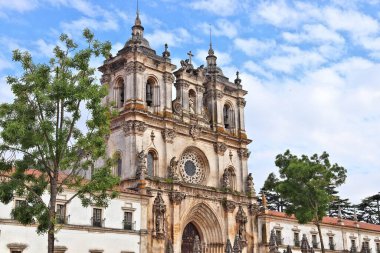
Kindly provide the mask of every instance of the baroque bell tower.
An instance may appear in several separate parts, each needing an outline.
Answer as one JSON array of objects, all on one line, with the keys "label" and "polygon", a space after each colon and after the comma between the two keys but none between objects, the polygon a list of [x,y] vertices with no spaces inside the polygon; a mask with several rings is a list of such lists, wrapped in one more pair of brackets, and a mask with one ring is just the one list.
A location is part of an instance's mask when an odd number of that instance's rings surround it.
[{"label": "baroque bell tower", "polygon": [[[244,97],[247,93],[242,87],[238,72],[235,80],[231,82],[217,65],[217,59],[211,41],[205,66],[194,67],[192,60],[192,52],[187,53],[188,59],[182,60],[178,69],[171,62],[168,45],[164,45],[162,54],[158,55],[150,46],[148,41],[144,38],[144,29],[137,10],[131,37],[117,54],[106,61],[99,69],[102,73],[101,83],[109,88],[104,102],[118,112],[118,116],[111,120],[111,133],[107,140],[108,154],[118,159],[113,172],[122,179],[122,187],[151,196],[151,200],[146,211],[146,225],[142,232],[148,246],[146,252],[225,252],[232,240],[244,252],[251,252],[256,246],[255,216],[257,211],[256,197],[252,175],[248,173],[247,161],[249,154],[247,146],[251,141],[247,138],[244,125],[244,108],[246,103]],[[172,88],[175,88],[175,100],[172,99]]]}]

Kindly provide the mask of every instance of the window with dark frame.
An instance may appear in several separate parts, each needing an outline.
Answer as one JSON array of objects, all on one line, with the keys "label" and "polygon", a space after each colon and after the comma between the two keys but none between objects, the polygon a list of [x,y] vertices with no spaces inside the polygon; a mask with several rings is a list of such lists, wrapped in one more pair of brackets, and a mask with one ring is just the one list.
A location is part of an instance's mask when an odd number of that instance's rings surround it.
[{"label": "window with dark frame", "polygon": [[154,165],[155,161],[153,152],[149,151],[151,152],[148,152],[147,157],[147,172],[148,176],[153,176],[154,174],[154,167],[155,167]]},{"label": "window with dark frame", "polygon": [[276,230],[276,239],[277,245],[282,245],[282,235],[281,230]]},{"label": "window with dark frame", "polygon": [[92,225],[95,227],[102,227],[102,209],[98,208],[93,208],[93,210]]},{"label": "window with dark frame", "polygon": [[351,241],[351,247],[354,251],[355,253],[356,251],[356,241],[357,240],[353,239]]},{"label": "window with dark frame", "polygon": [[317,236],[318,235],[314,234],[312,236],[312,244],[313,248],[318,248]]},{"label": "window with dark frame", "polygon": [[329,249],[331,250],[335,250],[335,246],[334,239],[332,236],[329,236]]},{"label": "window with dark frame", "polygon": [[56,220],[58,224],[64,224],[66,223],[65,219],[66,215],[66,210],[65,210],[66,208],[64,204],[57,204],[56,215]]},{"label": "window with dark frame", "polygon": [[124,212],[124,218],[123,223],[125,231],[126,230],[133,230],[132,216],[132,212]]},{"label": "window with dark frame", "polygon": [[294,235],[294,246],[299,247],[300,247],[299,233],[297,232],[295,232]]},{"label": "window with dark frame", "polygon": [[121,177],[122,175],[122,160],[120,156],[120,153],[117,161],[117,173],[118,177]]},{"label": "window with dark frame", "polygon": [[377,242],[376,245],[376,249],[377,253],[380,253],[380,242]]}]

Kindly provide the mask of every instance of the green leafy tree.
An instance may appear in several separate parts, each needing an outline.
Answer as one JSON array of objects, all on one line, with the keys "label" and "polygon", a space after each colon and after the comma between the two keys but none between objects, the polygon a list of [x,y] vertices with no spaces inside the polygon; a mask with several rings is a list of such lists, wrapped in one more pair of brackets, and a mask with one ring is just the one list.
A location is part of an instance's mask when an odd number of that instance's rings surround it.
[{"label": "green leafy tree", "polygon": [[[106,94],[106,87],[98,85],[94,76],[95,70],[89,66],[90,58],[102,56],[108,57],[111,46],[109,42],[103,43],[94,39],[94,35],[86,28],[83,33],[85,40],[85,45],[83,49],[65,34],[60,35],[61,46],[54,47],[54,56],[48,64],[35,64],[28,52],[13,51],[13,60],[20,63],[23,69],[22,77],[8,77],[7,81],[15,95],[12,103],[4,103],[0,105],[0,135],[2,139],[0,146],[1,157],[0,162],[0,172],[2,180],[0,187],[0,201],[6,204],[13,200],[15,196],[22,196],[26,200],[12,210],[12,216],[23,224],[37,224],[37,230],[39,234],[48,233],[48,252],[53,253],[55,233],[59,227],[56,223],[56,205],[57,195],[67,189],[73,189],[76,193],[66,201],[66,205],[76,197],[81,199],[83,206],[94,204],[107,207],[107,202],[117,194],[112,189],[120,180],[111,173],[112,160],[106,158],[106,144],[105,137],[109,132],[109,127],[111,112],[100,102]],[[79,128],[84,106],[88,114],[85,127]],[[44,201],[43,195],[48,195],[48,202]]]},{"label": "green leafy tree", "polygon": [[318,229],[322,252],[325,252],[320,226],[322,219],[329,210],[329,206],[334,198],[329,190],[329,186],[337,187],[345,182],[346,176],[346,169],[336,164],[332,165],[329,160],[329,155],[325,152],[319,156],[316,154],[310,157],[303,155],[299,157],[292,155],[288,149],[284,154],[277,155],[275,163],[278,168],[279,166],[280,179],[276,184],[275,188],[282,198],[290,203],[284,211],[289,215],[294,214],[298,221],[302,224],[312,222],[316,225]]}]

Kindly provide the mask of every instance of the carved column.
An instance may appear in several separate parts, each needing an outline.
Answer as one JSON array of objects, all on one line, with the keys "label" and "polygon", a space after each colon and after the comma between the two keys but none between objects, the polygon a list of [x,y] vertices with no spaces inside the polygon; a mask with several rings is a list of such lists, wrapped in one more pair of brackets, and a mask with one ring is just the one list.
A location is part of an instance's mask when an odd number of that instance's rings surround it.
[{"label": "carved column", "polygon": [[199,86],[196,87],[197,95],[196,110],[196,114],[198,115],[202,115],[203,99],[203,95],[205,91],[205,89],[203,87]]},{"label": "carved column", "polygon": [[171,112],[172,108],[172,85],[174,81],[174,77],[172,73],[167,72],[163,74],[163,76],[165,91],[163,92],[164,96],[163,97],[165,102],[163,103],[164,105],[164,110],[170,112]]}]

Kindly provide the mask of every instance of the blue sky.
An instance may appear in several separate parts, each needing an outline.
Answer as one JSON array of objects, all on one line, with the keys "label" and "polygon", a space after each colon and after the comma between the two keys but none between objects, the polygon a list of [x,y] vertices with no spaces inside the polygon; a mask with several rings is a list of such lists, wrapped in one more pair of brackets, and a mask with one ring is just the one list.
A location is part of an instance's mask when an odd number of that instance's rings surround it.
[{"label": "blue sky", "polygon": [[[209,25],[213,32],[212,40],[218,58],[217,62],[227,76],[234,80],[236,70],[240,70],[244,88],[248,90],[246,112],[246,127],[253,142],[249,147],[252,153],[249,162],[249,170],[253,173],[258,191],[270,171],[277,171],[274,161],[276,155],[288,149],[297,154],[329,153],[332,161],[344,166],[348,171],[347,183],[340,188],[341,194],[355,202],[368,195],[379,192],[380,172],[379,159],[380,145],[380,0],[295,1],[277,0],[273,1],[231,0],[158,0],[154,1],[140,0],[140,11],[146,37],[157,53],[163,52],[164,43],[168,43],[173,62],[179,66],[179,61],[186,58],[189,50],[193,52],[195,65],[204,64],[209,42]],[[112,41],[114,55],[130,37],[137,2],[128,0],[104,1],[70,0],[0,0],[0,87],[1,102],[12,100],[11,92],[4,81],[6,76],[20,73],[20,68],[11,61],[11,50],[18,48],[31,51],[36,61],[46,62],[50,55],[60,33],[64,32],[78,39],[84,27],[90,28],[99,39]],[[95,60],[92,65],[100,65],[101,60]]]}]

